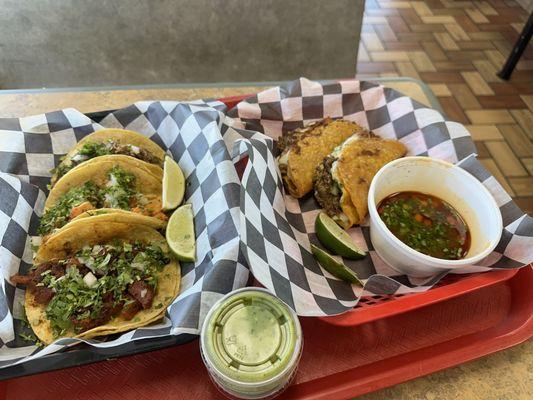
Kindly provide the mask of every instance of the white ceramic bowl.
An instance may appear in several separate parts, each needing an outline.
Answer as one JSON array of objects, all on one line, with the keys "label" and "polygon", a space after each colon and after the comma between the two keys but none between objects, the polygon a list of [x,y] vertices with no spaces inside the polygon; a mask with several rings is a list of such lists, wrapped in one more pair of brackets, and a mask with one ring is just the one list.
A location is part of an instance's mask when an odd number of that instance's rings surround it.
[{"label": "white ceramic bowl", "polygon": [[[493,251],[500,239],[502,231],[502,217],[494,198],[478,180],[461,168],[447,162],[427,157],[405,157],[391,162],[382,167],[372,180],[368,196],[368,204],[370,219],[370,237],[375,250],[382,259],[393,268],[398,271],[414,277],[427,277],[443,271],[462,268],[473,265],[482,260]],[[415,191],[433,195],[447,202],[455,208],[465,221],[470,231],[471,239],[471,246],[465,258],[457,260],[445,260],[429,256],[412,249],[394,236],[381,219],[377,211],[377,206],[381,200],[392,194],[404,191]]]}]

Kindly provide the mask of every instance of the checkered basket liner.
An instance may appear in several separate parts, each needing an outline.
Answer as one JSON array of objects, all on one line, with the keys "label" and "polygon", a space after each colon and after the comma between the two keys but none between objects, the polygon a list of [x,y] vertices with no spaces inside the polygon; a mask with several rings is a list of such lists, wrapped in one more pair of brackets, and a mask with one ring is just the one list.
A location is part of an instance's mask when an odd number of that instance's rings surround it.
[{"label": "checkered basket liner", "polygon": [[239,231],[240,182],[220,131],[220,126],[224,117],[225,107],[221,102],[201,101],[182,103],[167,101],[137,102],[129,107],[111,112],[96,122],[73,108],[24,118],[0,119],[0,270],[3,278],[0,283],[0,368],[38,358],[79,342],[73,339],[62,339],[40,350],[19,336],[28,329],[23,324],[24,289],[10,284],[9,277],[18,272],[25,273],[32,265],[31,235],[35,235],[44,206],[51,170],[59,163],[60,157],[70,150],[78,141],[91,132],[104,128],[123,128],[139,132],[149,137],[174,157],[183,170],[187,180],[185,202],[193,205],[197,246],[197,262],[181,264],[182,281],[180,294],[167,310],[166,318],[160,324],[127,332],[108,341],[88,340],[89,345],[102,348],[116,347],[131,341],[170,335],[197,334],[201,324],[211,305],[225,294],[246,284],[250,275],[240,250]]},{"label": "checkered basket liner", "polygon": [[492,254],[477,266],[460,272],[475,272],[493,269],[516,268],[533,261],[533,219],[522,212],[504,190],[476,158],[475,146],[466,128],[460,124],[448,120],[438,111],[431,109],[396,91],[374,83],[351,80],[323,84],[301,78],[286,85],[266,90],[241,102],[229,112],[222,129],[223,135],[234,161],[248,155],[249,161],[243,174],[240,202],[240,222],[241,248],[255,278],[293,308],[299,315],[314,316],[333,315],[347,311],[356,305],[361,296],[399,294],[426,291],[439,281],[447,272],[424,279],[415,279],[402,275],[387,265],[375,252],[370,241],[368,224],[349,229],[349,233],[358,245],[369,252],[366,258],[356,261],[344,259],[345,264],[354,270],[365,283],[363,288],[340,281],[319,266],[310,251],[310,243],[320,245],[314,231],[314,222],[320,208],[312,196],[298,200],[284,193],[279,170],[277,166],[274,142],[281,134],[325,117],[344,118],[355,122],[384,138],[399,139],[408,149],[408,155],[428,156],[456,163],[481,181],[494,196],[502,214],[504,227],[501,240]]}]

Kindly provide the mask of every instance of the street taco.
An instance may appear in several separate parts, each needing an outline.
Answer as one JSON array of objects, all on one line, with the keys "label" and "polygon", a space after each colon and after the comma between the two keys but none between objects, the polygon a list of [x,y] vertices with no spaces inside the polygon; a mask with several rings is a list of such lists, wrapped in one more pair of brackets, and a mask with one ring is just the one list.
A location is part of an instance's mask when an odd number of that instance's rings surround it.
[{"label": "street taco", "polygon": [[302,128],[284,134],[278,142],[278,148],[281,152],[278,158],[278,163],[285,188],[293,197],[300,198],[313,190],[313,175],[318,164],[335,148],[355,133],[363,131],[362,127],[353,122],[340,119],[336,120],[327,118]]},{"label": "street taco", "polygon": [[76,221],[50,237],[46,243],[42,244],[37,252],[32,269],[25,275],[15,275],[11,277],[12,283],[26,285],[25,301],[24,305],[28,321],[37,337],[46,344],[63,337],[89,338],[121,332],[150,324],[162,318],[168,306],[178,294],[180,285],[180,266],[171,254],[164,238],[154,228],[133,223],[126,215],[120,223],[114,215],[108,214],[109,220],[88,218]]},{"label": "street taco", "polygon": [[150,225],[159,229],[165,227],[168,216],[161,210],[162,176],[157,177],[147,172],[143,167],[143,162],[133,158],[121,155],[109,155],[93,159],[74,168],[59,180],[50,192],[45,204],[43,215],[37,232],[41,235],[46,236],[51,234],[79,216],[83,217],[96,213],[108,212],[112,209],[121,210],[122,213],[135,213],[154,219]]},{"label": "street taco", "polygon": [[117,129],[103,129],[88,135],[79,142],[63,157],[60,163],[52,172],[50,187],[53,187],[59,179],[75,167],[96,157],[116,154],[135,158],[146,163],[144,167],[149,172],[159,170],[163,163],[165,154],[164,150],[153,141],[139,133],[127,130]]},{"label": "street taco", "polygon": [[327,214],[331,217],[341,226],[346,229],[355,224],[363,224],[368,210],[367,199],[369,187],[373,177],[383,165],[406,154],[407,148],[400,142],[395,140],[383,139],[369,132],[362,132],[352,136],[325,158],[316,169],[314,179],[314,191],[316,199]]}]

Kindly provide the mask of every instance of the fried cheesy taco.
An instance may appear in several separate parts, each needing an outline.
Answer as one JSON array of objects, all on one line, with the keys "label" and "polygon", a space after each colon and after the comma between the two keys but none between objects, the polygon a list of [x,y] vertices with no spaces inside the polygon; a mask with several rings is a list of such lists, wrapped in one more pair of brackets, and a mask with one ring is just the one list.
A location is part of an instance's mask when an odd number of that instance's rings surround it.
[{"label": "fried cheesy taco", "polygon": [[73,220],[91,215],[106,214],[111,210],[124,214],[136,213],[136,219],[155,228],[159,229],[164,227],[168,218],[161,209],[162,181],[162,170],[158,167],[158,176],[147,171],[143,167],[144,162],[124,155],[110,155],[95,158],[77,166],[61,178],[50,192],[45,204],[44,211],[38,231],[40,235],[46,236],[51,234]]},{"label": "fried cheesy taco", "polygon": [[33,265],[28,274],[11,276],[12,283],[26,285],[25,308],[28,321],[37,337],[46,344],[63,337],[89,338],[121,332],[150,324],[162,318],[167,307],[178,294],[180,285],[180,266],[170,253],[165,239],[154,228],[138,224],[123,214],[119,223],[111,214],[99,219],[86,218],[75,221],[48,239],[38,250]]},{"label": "fried cheesy taco", "polygon": [[302,197],[313,190],[313,176],[316,168],[331,151],[355,133],[365,130],[356,123],[340,119],[336,120],[327,118],[321,121],[313,123],[305,127],[284,134],[278,142],[278,148],[281,152],[278,159],[278,163],[284,184],[289,194],[297,198]]},{"label": "fried cheesy taco", "polygon": [[63,157],[61,163],[52,171],[51,186],[52,188],[59,179],[75,167],[87,161],[96,157],[108,155],[123,155],[135,158],[144,162],[143,168],[149,172],[156,173],[163,163],[165,154],[163,150],[154,142],[148,138],[136,132],[119,129],[103,129],[90,134],[77,143],[76,146]]},{"label": "fried cheesy taco", "polygon": [[367,131],[363,131],[359,134],[353,135],[324,159],[316,169],[314,179],[314,191],[316,199],[327,214],[331,217],[341,226],[346,229],[355,224],[363,223],[368,212],[367,199],[368,192],[372,179],[381,167],[391,161],[405,155],[407,150],[403,144],[395,140],[383,139]]}]

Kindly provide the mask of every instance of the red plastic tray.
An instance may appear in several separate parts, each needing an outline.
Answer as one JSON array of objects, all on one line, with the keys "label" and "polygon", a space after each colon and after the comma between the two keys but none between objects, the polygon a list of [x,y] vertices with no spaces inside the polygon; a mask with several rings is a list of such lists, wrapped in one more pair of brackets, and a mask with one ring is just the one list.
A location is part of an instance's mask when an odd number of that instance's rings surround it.
[{"label": "red plastic tray", "polygon": [[[325,318],[301,318],[305,341],[303,355],[295,381],[280,398],[293,399],[341,399],[353,397],[399,383],[468,361],[513,346],[530,338],[533,334],[533,267],[528,265],[520,270],[492,272],[466,276],[450,276],[437,287],[425,293],[400,296],[365,298],[357,309],[342,316]],[[0,398],[9,400],[22,399],[144,399],[199,399],[222,398],[210,382],[200,357],[198,340],[184,345],[74,368],[0,382]],[[225,100],[231,105],[239,101],[239,97]]]}]

